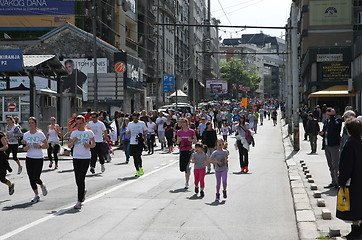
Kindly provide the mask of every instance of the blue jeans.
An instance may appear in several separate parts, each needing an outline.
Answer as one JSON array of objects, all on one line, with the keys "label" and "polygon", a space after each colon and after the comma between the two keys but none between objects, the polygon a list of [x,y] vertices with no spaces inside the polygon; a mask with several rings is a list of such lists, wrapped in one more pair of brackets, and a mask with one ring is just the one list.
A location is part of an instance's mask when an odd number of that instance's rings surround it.
[{"label": "blue jeans", "polygon": [[128,141],[127,143],[123,142],[123,149],[125,153],[126,157],[126,162],[129,162],[130,156],[130,142]]}]

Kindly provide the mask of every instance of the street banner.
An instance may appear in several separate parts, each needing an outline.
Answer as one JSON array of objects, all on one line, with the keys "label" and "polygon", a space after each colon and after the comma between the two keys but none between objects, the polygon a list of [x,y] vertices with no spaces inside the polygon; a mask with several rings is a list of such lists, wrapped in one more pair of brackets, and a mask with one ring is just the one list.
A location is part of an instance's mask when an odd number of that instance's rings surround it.
[{"label": "street banner", "polygon": [[242,98],[242,105],[243,107],[247,107],[248,105],[248,98]]}]

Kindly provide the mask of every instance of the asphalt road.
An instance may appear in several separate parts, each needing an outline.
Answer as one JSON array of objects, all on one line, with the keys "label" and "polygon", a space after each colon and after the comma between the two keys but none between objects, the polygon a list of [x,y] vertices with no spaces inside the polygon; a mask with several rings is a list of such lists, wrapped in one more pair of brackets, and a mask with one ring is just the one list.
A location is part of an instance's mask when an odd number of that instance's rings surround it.
[{"label": "asphalt road", "polygon": [[[193,183],[188,190],[184,190],[184,176],[178,169],[178,154],[164,154],[157,150],[154,155],[143,155],[145,175],[137,179],[133,177],[135,171],[132,163],[123,165],[125,159],[122,151],[117,151],[111,163],[107,163],[105,172],[100,174],[100,166],[97,164],[96,175],[89,174],[85,180],[88,191],[87,198],[83,208],[79,211],[72,208],[76,201],[76,189],[71,160],[61,160],[58,170],[48,170],[48,161],[44,165],[42,178],[50,193],[37,204],[29,204],[33,194],[25,171],[21,175],[11,174],[7,176],[16,183],[14,196],[7,196],[7,186],[1,184],[0,193],[0,216],[1,222],[0,239],[192,239],[293,240],[298,239],[296,223],[286,165],[284,161],[280,127],[273,127],[271,121],[266,121],[255,136],[256,146],[250,150],[250,174],[240,174],[238,155],[234,145],[235,138],[229,137],[229,148],[228,199],[215,203],[215,174],[206,175],[205,197],[202,199],[193,194]],[[11,165],[16,169],[15,163],[11,161]]]}]

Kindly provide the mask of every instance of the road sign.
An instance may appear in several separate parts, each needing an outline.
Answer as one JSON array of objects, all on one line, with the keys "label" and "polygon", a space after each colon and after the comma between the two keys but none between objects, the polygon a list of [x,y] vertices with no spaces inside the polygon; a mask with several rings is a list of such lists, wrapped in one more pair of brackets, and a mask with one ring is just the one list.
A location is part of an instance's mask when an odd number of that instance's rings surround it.
[{"label": "road sign", "polygon": [[10,112],[14,112],[16,108],[16,104],[14,103],[9,103],[8,106],[8,111]]},{"label": "road sign", "polygon": [[242,98],[242,105],[243,107],[247,107],[248,105],[248,98]]},{"label": "road sign", "polygon": [[23,54],[21,49],[0,49],[0,72],[22,71],[23,69]]},{"label": "road sign", "polygon": [[124,73],[126,71],[126,67],[125,63],[121,62],[117,62],[115,65],[115,71],[118,73]]},{"label": "road sign", "polygon": [[175,79],[174,75],[163,75],[163,93],[170,93],[175,91]]}]

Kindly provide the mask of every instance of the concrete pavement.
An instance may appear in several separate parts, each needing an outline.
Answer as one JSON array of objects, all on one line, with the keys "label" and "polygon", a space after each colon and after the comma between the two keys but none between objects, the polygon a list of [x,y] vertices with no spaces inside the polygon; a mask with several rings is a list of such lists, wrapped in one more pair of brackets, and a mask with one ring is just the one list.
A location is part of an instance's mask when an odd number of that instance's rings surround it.
[{"label": "concrete pavement", "polygon": [[[303,141],[304,135],[304,130],[302,124],[300,124],[300,151],[296,152],[293,151],[292,145],[287,133],[287,125],[283,124],[282,130],[285,150],[285,156],[288,163],[294,202],[296,212],[301,216],[297,221],[301,239],[314,239],[322,236],[335,237],[339,233],[344,237],[350,230],[350,224],[338,219],[335,217],[336,209],[337,189],[324,189],[324,186],[328,185],[331,181],[329,170],[324,152],[321,148],[322,144],[322,138],[318,136],[317,149],[317,155],[309,155],[311,150],[309,141]],[[301,162],[303,160],[311,178],[309,182],[305,172],[302,167]],[[331,220],[324,220],[322,215],[323,211],[327,212],[324,217],[328,219],[328,210],[331,214]],[[316,189],[312,190],[311,187],[313,184]],[[322,205],[325,201],[325,206]]]},{"label": "concrete pavement", "polygon": [[49,189],[49,195],[41,198],[41,202],[34,205],[27,204],[32,195],[25,171],[20,175],[12,174],[8,177],[16,182],[16,192],[12,197],[7,196],[6,188],[2,186],[0,194],[1,219],[6,219],[7,223],[0,230],[0,239],[223,239],[294,240],[298,239],[296,220],[288,176],[288,170],[285,163],[280,126],[273,127],[271,121],[266,120],[264,126],[260,126],[258,132],[255,136],[256,146],[250,150],[250,174],[240,174],[238,154],[233,145],[235,138],[229,137],[230,160],[228,178],[228,199],[215,203],[215,175],[211,174],[206,176],[205,198],[201,199],[194,194],[192,182],[189,190],[184,190],[184,176],[178,169],[178,154],[162,154],[159,150],[153,155],[143,156],[146,175],[135,179],[133,164],[123,165],[124,155],[122,151],[117,151],[112,163],[106,164],[105,174],[88,175],[86,181],[88,195],[84,207],[79,211],[72,209],[76,197],[74,177],[70,160],[62,160],[57,171],[48,171],[46,162],[42,177]]}]

